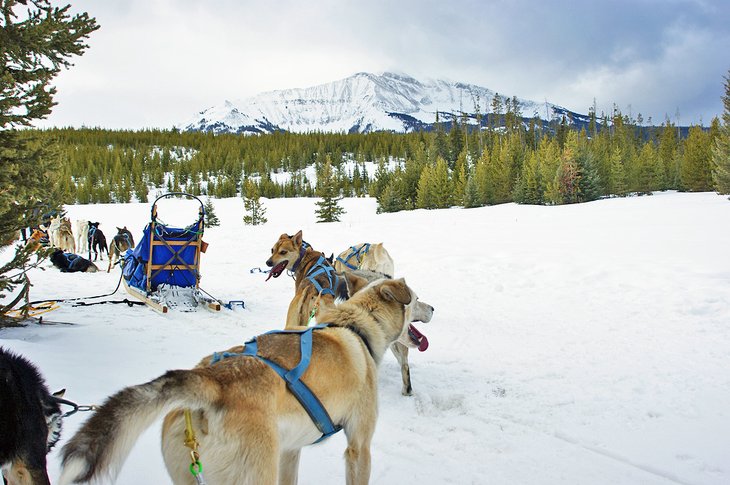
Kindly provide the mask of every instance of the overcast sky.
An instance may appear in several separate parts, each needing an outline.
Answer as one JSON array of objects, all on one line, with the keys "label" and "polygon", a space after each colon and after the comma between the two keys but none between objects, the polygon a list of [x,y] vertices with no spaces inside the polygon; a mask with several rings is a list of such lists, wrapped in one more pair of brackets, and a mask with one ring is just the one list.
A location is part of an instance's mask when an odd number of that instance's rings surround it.
[{"label": "overcast sky", "polygon": [[90,49],[56,79],[58,104],[50,117],[38,126],[97,126],[115,128],[171,127],[210,106],[271,90],[311,86],[344,78],[358,72],[397,71],[421,79],[445,79],[479,85],[509,96],[558,104],[585,114],[596,99],[599,114],[616,104],[624,113],[661,123],[668,114],[674,122],[678,111],[680,124],[709,124],[712,118],[721,114],[724,77],[730,68],[730,0],[364,0],[358,1],[336,0],[68,0],[75,11],[87,11],[102,27],[89,38]]}]

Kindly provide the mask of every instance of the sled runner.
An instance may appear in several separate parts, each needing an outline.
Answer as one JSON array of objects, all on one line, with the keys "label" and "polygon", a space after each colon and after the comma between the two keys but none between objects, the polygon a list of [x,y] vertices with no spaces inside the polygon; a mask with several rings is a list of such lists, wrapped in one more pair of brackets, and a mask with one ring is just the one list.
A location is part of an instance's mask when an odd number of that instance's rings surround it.
[{"label": "sled runner", "polygon": [[[205,296],[199,286],[200,280],[200,255],[205,252],[207,245],[203,240],[205,210],[202,201],[191,194],[174,192],[163,195],[154,200],[151,211],[151,221],[144,229],[142,239],[134,249],[128,249],[123,258],[123,282],[126,289],[130,294],[146,303],[150,307],[162,313],[174,308],[184,311],[191,311],[202,305],[211,310],[218,311],[222,308],[220,302]],[[157,204],[161,199],[180,196],[195,200],[200,204],[197,220],[185,228],[170,227],[158,219]]]}]

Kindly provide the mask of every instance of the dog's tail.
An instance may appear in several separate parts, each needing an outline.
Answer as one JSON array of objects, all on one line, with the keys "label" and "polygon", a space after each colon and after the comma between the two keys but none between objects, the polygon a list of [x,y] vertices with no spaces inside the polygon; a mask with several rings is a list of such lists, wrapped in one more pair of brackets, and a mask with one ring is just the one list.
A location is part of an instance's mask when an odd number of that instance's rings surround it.
[{"label": "dog's tail", "polygon": [[113,482],[137,439],[158,417],[178,408],[200,409],[217,401],[221,393],[220,386],[194,370],[171,370],[164,375],[145,384],[125,388],[112,396],[87,420],[81,428],[62,449],[62,471],[59,484],[94,482]]}]

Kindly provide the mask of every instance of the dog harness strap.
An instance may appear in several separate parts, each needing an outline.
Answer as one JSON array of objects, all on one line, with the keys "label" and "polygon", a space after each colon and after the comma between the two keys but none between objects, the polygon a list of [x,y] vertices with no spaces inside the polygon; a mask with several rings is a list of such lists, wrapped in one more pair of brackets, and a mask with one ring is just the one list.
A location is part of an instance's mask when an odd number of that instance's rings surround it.
[{"label": "dog harness strap", "polygon": [[[338,256],[337,260],[347,267],[352,270],[358,270],[362,261],[361,256],[363,256],[369,252],[370,247],[370,243],[364,243],[359,249],[354,246],[351,246],[351,251],[344,260]],[[355,256],[358,264],[357,266],[354,266],[348,262]]]},{"label": "dog harness strap", "polygon": [[[331,294],[332,296],[336,296],[335,291],[336,285],[337,287],[338,278],[333,267],[327,264],[327,260],[322,256],[320,256],[316,263],[311,267],[306,276],[315,287],[319,294]],[[323,274],[327,277],[329,288],[324,288],[315,278],[321,274]]]},{"label": "dog harness strap", "polygon": [[268,332],[263,335],[289,333],[300,334],[300,346],[301,354],[300,361],[293,369],[289,370],[268,359],[258,355],[257,337],[246,343],[242,353],[232,353],[226,352],[214,353],[211,364],[218,362],[224,358],[238,356],[249,356],[257,358],[271,367],[286,383],[287,387],[297,399],[308,414],[322,435],[315,443],[319,442],[341,430],[341,426],[335,426],[325,408],[316,396],[300,379],[308,367],[311,359],[312,349],[312,332],[317,329],[324,328],[328,325],[319,325],[303,330],[276,330]]}]

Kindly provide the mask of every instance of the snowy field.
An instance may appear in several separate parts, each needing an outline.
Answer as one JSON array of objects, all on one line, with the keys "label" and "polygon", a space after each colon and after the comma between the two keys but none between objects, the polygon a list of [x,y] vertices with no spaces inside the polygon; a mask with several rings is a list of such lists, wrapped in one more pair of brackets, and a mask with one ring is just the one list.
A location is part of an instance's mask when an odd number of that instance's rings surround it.
[{"label": "snowy field", "polygon": [[[40,367],[51,389],[67,388],[66,397],[80,404],[96,404],[123,387],[147,381],[170,369],[192,367],[203,356],[239,343],[270,329],[282,328],[294,283],[285,276],[265,282],[265,275],[249,271],[264,264],[278,235],[303,230],[305,240],[330,255],[359,242],[383,242],[395,260],[396,270],[436,312],[431,323],[418,325],[431,343],[426,353],[410,352],[414,396],[402,397],[399,368],[388,353],[380,370],[380,415],[373,443],[371,483],[376,484],[716,484],[730,484],[730,201],[714,194],[663,193],[648,197],[603,200],[584,204],[554,207],[505,205],[473,209],[426,210],[376,215],[374,199],[345,199],[342,204],[347,211],[341,223],[315,224],[314,199],[264,199],[269,223],[254,228],[242,225],[242,199],[215,200],[221,227],[207,228],[204,239],[211,244],[202,260],[202,288],[224,301],[244,299],[247,308],[235,311],[158,314],[148,308],[113,305],[74,307],[67,303],[46,318],[75,324],[0,330],[0,344],[28,357]],[[94,274],[63,274],[49,266],[31,273],[33,299],[81,297],[112,292],[119,278],[119,270]],[[344,484],[343,433],[303,451],[300,469],[301,484]],[[143,435],[124,466],[117,484],[169,484],[159,449],[160,422]],[[70,218],[99,220],[108,240],[125,224],[138,240],[149,217],[149,204],[68,206]],[[52,482],[59,476],[59,449],[88,416],[80,413],[65,419],[62,441],[48,457]],[[187,224],[196,218],[195,206],[171,201],[159,211],[164,222]],[[122,289],[109,300],[127,297]]]}]

